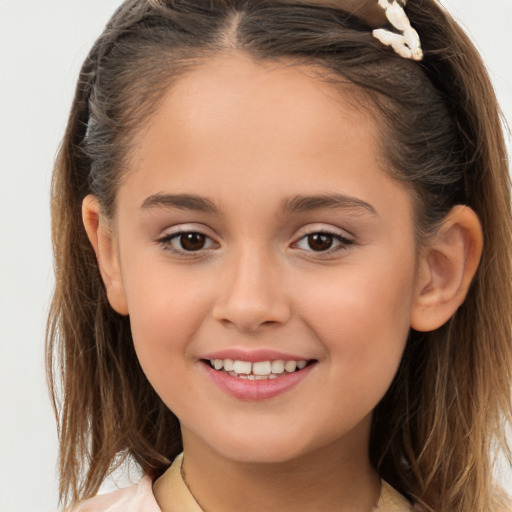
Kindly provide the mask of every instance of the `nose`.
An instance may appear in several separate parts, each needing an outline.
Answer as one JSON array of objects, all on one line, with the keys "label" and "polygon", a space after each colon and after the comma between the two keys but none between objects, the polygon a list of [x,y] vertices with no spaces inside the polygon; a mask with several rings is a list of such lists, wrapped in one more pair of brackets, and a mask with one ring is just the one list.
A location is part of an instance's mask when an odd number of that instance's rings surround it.
[{"label": "nose", "polygon": [[221,284],[213,310],[213,317],[228,327],[233,327],[246,332],[257,332],[265,328],[281,325],[287,322],[290,316],[291,312],[282,281],[278,262],[267,256],[253,252],[247,251],[246,253],[226,260],[222,275]]}]

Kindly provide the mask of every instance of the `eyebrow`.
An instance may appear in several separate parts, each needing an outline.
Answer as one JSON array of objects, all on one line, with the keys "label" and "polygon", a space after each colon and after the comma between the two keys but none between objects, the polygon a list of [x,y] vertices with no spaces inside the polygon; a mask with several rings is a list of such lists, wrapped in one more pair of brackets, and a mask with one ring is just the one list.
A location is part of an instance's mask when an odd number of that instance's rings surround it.
[{"label": "eyebrow", "polygon": [[282,207],[283,211],[288,213],[305,212],[320,209],[362,209],[373,215],[379,216],[372,205],[360,199],[350,196],[340,194],[330,193],[308,196],[310,195],[297,195],[285,201]]},{"label": "eyebrow", "polygon": [[[282,204],[282,211],[286,213],[297,213],[310,211],[320,209],[362,209],[373,215],[378,215],[372,205],[360,199],[350,196],[340,194],[330,193],[329,194],[307,195],[300,195],[294,196],[286,200]],[[158,207],[171,208],[209,213],[218,213],[218,209],[212,201],[204,197],[193,194],[162,194],[158,193],[152,195],[145,199],[141,207],[143,209],[160,208]]]},{"label": "eyebrow", "polygon": [[147,209],[161,207],[197,211],[208,213],[217,213],[218,210],[214,203],[208,199],[194,194],[154,194],[145,199],[141,207],[143,209]]}]

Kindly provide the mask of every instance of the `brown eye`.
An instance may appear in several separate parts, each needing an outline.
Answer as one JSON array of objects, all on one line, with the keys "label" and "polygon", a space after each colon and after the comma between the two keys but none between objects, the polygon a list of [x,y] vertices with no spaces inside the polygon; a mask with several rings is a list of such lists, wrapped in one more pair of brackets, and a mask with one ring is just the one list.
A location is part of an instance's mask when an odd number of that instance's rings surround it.
[{"label": "brown eye", "polygon": [[303,251],[329,254],[337,252],[341,250],[348,249],[348,247],[354,245],[355,241],[340,234],[326,231],[316,231],[305,235],[294,244],[295,247]]},{"label": "brown eye", "polygon": [[191,256],[191,253],[197,253],[196,257],[204,255],[210,250],[217,249],[221,246],[217,242],[207,235],[199,231],[183,231],[165,234],[159,239],[157,241],[163,249],[184,257],[187,255]]},{"label": "brown eye", "polygon": [[310,249],[314,251],[320,252],[321,251],[325,251],[331,248],[333,244],[334,239],[332,235],[325,233],[314,233],[307,236],[307,243]]},{"label": "brown eye", "polygon": [[176,237],[179,241],[179,244],[183,250],[188,251],[197,251],[205,248],[207,238],[204,234],[195,232],[188,233],[183,233]]},{"label": "brown eye", "polygon": [[208,236],[200,232],[186,231],[171,234],[167,234],[157,241],[166,249],[179,254],[197,252],[217,248],[218,244]]}]

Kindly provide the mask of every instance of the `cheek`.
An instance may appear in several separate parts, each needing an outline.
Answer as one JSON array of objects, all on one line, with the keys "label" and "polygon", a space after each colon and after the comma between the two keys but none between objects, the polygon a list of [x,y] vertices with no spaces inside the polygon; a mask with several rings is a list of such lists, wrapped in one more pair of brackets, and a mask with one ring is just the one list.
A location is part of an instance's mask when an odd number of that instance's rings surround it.
[{"label": "cheek", "polygon": [[[192,282],[186,276],[186,272],[170,272],[167,265],[160,266],[150,264],[151,272],[137,273],[125,276],[125,288],[130,316],[130,321],[135,348],[141,364],[150,380],[168,378],[169,361],[184,360],[175,356],[187,354],[187,348],[193,339],[209,309],[209,291],[205,281],[201,287],[201,280]],[[175,370],[180,372],[178,365]]]},{"label": "cheek", "polygon": [[392,380],[400,362],[410,328],[410,316],[413,297],[414,273],[414,258],[410,258],[410,265],[398,265],[394,259],[383,259],[369,267],[359,270],[355,267],[343,269],[343,275],[336,279],[315,280],[310,287],[311,291],[302,305],[303,315],[309,327],[323,344],[333,363],[330,368],[341,379],[347,377],[362,389],[369,383],[373,386],[380,383],[377,393],[384,393]]}]

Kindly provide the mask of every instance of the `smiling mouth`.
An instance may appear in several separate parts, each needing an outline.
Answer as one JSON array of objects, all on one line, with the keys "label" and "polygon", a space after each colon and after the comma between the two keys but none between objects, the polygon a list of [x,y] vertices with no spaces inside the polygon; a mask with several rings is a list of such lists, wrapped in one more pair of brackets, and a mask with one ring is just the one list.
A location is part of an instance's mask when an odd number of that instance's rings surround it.
[{"label": "smiling mouth", "polygon": [[213,369],[219,372],[225,373],[233,377],[250,380],[269,380],[274,379],[294,373],[297,373],[315,362],[315,360],[282,360],[251,362],[239,360],[223,359],[208,359],[203,361]]}]

